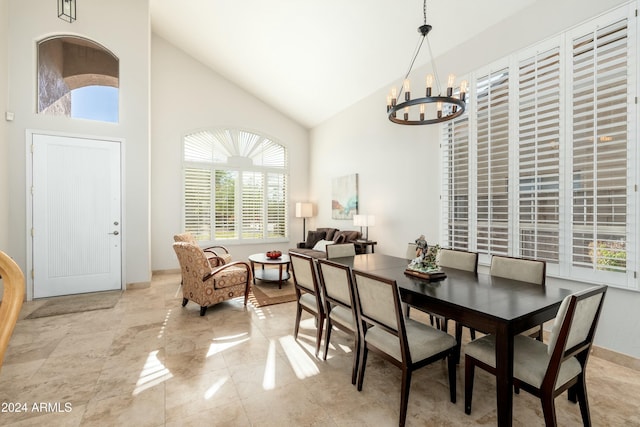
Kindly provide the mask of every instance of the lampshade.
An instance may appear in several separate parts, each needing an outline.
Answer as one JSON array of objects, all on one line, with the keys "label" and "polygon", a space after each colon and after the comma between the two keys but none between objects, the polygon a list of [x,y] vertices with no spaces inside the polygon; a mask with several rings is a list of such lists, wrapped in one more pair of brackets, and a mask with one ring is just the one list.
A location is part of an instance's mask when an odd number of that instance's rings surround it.
[{"label": "lampshade", "polygon": [[359,214],[353,216],[354,224],[355,226],[366,227],[375,225],[375,216],[373,215],[369,215]]},{"label": "lampshade", "polygon": [[298,218],[309,218],[313,216],[313,204],[308,202],[297,202],[296,205],[296,209],[295,216]]}]

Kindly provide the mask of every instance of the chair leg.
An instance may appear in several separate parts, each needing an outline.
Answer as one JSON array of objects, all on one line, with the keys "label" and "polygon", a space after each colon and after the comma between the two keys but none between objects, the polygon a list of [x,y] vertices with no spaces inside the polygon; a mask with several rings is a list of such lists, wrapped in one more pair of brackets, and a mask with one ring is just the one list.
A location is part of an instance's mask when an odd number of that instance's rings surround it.
[{"label": "chair leg", "polygon": [[575,390],[580,407],[580,410],[583,422],[583,426],[591,427],[590,413],[588,404],[588,400],[585,380],[584,371],[579,377],[578,382],[575,386]]},{"label": "chair leg", "polygon": [[206,306],[201,306],[200,311],[200,316],[204,316],[206,312],[207,308]]},{"label": "chair leg", "polygon": [[475,364],[474,359],[473,359],[467,355],[465,358],[465,412],[468,416],[471,412],[471,408],[474,378]]},{"label": "chair leg", "polygon": [[470,335],[472,340],[475,340],[476,338],[476,330],[472,328],[470,328]]},{"label": "chair leg", "polygon": [[322,339],[322,335],[324,322],[324,316],[320,315],[319,317],[316,317],[317,326],[316,339],[316,349],[315,354],[316,358],[318,357]]},{"label": "chair leg", "polygon": [[450,400],[452,403],[456,403],[456,397],[457,392],[456,385],[456,375],[457,355],[456,357],[457,350],[452,350],[447,357],[448,365],[449,386],[450,390]]},{"label": "chair leg", "polygon": [[555,409],[554,397],[552,393],[546,393],[540,396],[542,405],[545,422],[545,427],[556,427],[557,423]]},{"label": "chair leg", "polygon": [[411,382],[411,377],[412,371],[405,366],[402,370],[401,398],[400,407],[399,426],[401,427],[405,426],[408,404],[408,400]]},{"label": "chair leg", "polygon": [[362,390],[364,374],[365,372],[366,362],[368,353],[368,349],[366,348],[366,344],[362,344],[361,347],[359,367],[359,372],[357,380],[357,390],[360,391]]},{"label": "chair leg", "polygon": [[323,360],[326,360],[328,352],[330,338],[332,330],[332,324],[331,320],[327,317],[325,337],[325,343],[324,347]]},{"label": "chair leg", "polygon": [[463,325],[458,322],[456,322],[455,327],[456,349],[456,364],[460,363],[461,346],[462,338],[462,331]]},{"label": "chair leg", "polygon": [[360,355],[361,350],[360,347],[359,337],[357,332],[355,332],[355,338],[353,356],[352,380],[352,385],[356,385]]},{"label": "chair leg", "polygon": [[577,397],[577,384],[568,389],[568,400],[575,404],[576,403],[578,402]]},{"label": "chair leg", "polygon": [[182,306],[185,307],[187,304],[189,300],[187,298],[183,298],[182,302]]},{"label": "chair leg", "polygon": [[302,308],[299,302],[297,302],[297,308],[295,324],[294,329],[294,339],[297,339],[299,330],[299,328],[301,317]]}]

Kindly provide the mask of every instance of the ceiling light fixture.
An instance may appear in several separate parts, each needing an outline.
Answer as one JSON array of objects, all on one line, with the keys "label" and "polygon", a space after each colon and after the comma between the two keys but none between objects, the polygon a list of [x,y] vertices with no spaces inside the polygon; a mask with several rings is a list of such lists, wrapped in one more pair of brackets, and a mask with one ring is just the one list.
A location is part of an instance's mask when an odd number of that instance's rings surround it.
[{"label": "ceiling light fixture", "polygon": [[57,0],[58,6],[58,17],[63,20],[71,23],[76,20],[76,0]]},{"label": "ceiling light fixture", "polygon": [[[430,44],[427,36],[433,26],[426,24],[426,0],[424,0],[423,8],[424,24],[418,28],[420,39],[399,93],[398,94],[395,87],[391,89],[391,93],[387,98],[387,111],[389,120],[395,123],[406,125],[422,125],[439,123],[453,119],[464,113],[466,107],[465,98],[467,90],[467,81],[461,81],[458,99],[453,94],[455,75],[449,75],[447,85],[446,96],[441,96],[440,83]],[[426,78],[426,93],[424,97],[411,99],[409,76],[416,59],[425,40],[427,40],[434,75],[429,74]],[[412,106],[419,106],[419,120],[408,118]],[[432,96],[432,87],[435,80],[438,96]],[[397,99],[404,93],[404,102],[398,104]],[[403,109],[402,118],[397,117]]]}]

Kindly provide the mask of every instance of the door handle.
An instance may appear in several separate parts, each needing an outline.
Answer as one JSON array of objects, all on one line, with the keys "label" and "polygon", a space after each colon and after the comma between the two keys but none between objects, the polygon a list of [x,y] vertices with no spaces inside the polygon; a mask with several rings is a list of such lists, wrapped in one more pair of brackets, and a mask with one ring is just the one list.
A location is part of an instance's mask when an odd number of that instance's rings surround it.
[{"label": "door handle", "polygon": [[119,233],[117,230],[111,233],[109,233],[107,234],[119,235]]}]

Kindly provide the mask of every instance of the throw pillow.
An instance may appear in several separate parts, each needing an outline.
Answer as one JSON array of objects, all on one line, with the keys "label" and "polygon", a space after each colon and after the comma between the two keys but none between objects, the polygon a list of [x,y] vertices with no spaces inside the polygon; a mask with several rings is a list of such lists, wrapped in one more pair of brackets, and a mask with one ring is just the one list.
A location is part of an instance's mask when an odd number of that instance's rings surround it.
[{"label": "throw pillow", "polygon": [[305,248],[310,249],[312,249],[318,241],[322,240],[326,237],[326,233],[323,231],[308,231],[307,238],[305,244]]},{"label": "throw pillow", "polygon": [[333,244],[334,242],[328,240],[322,239],[316,243],[313,248],[313,250],[322,251],[322,252],[326,252],[326,246],[329,244]]}]

